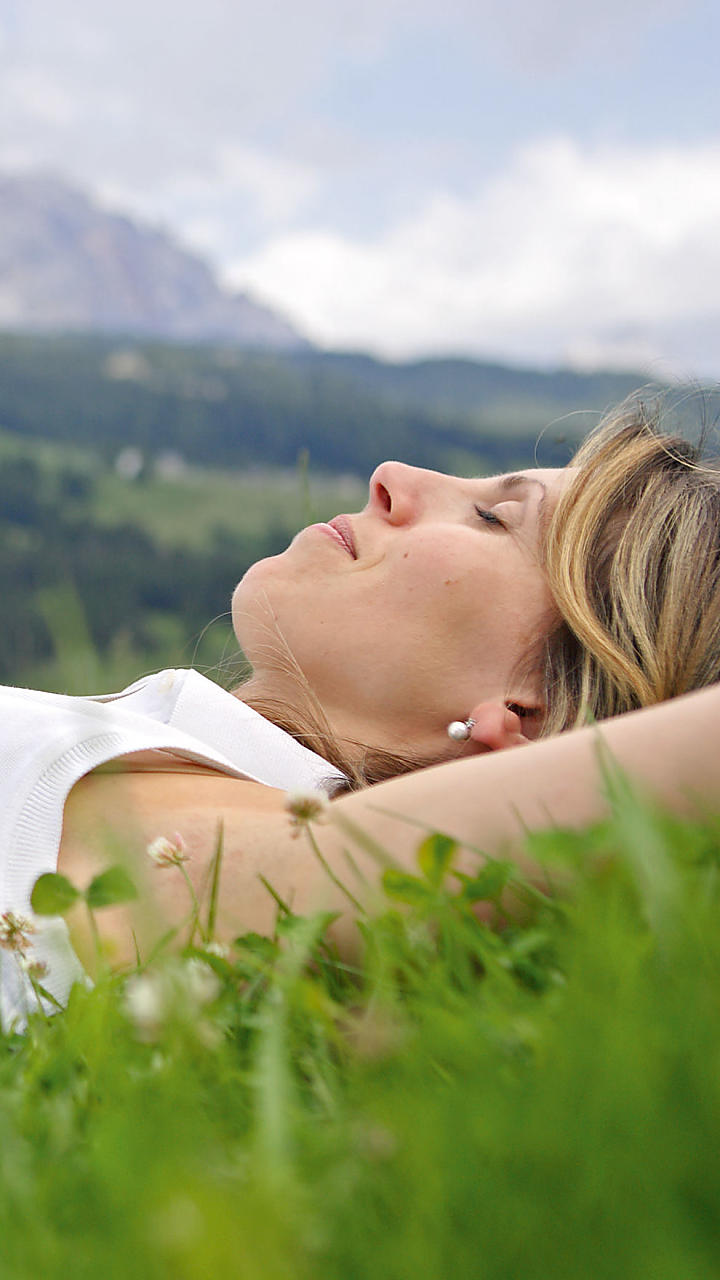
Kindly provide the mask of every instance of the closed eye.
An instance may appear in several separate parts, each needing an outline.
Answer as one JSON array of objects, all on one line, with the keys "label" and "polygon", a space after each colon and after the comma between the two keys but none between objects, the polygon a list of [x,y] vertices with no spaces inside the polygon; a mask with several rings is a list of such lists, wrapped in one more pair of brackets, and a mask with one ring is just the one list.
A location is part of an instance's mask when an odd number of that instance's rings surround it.
[{"label": "closed eye", "polygon": [[475,505],[475,510],[477,514],[485,523],[500,526],[502,529],[507,527],[503,521],[493,512]]}]

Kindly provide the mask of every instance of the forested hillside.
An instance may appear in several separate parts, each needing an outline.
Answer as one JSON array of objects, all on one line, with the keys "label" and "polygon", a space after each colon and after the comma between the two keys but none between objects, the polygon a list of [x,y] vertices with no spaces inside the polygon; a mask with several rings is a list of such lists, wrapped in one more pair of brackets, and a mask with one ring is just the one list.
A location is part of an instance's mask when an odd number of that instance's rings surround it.
[{"label": "forested hillside", "polygon": [[42,337],[0,335],[0,427],[13,433],[94,446],[107,459],[130,444],[155,453],[169,448],[202,465],[294,466],[300,450],[308,449],[314,468],[365,475],[387,455],[429,467],[504,467],[523,457],[532,458],[538,434],[551,424],[543,439],[543,457],[552,462],[558,437],[578,436],[608,407],[634,388],[638,379],[628,375],[536,374],[466,361],[428,361],[407,365],[388,365],[365,357],[310,353],[297,355],[244,351],[229,347],[190,346],[74,336]]}]

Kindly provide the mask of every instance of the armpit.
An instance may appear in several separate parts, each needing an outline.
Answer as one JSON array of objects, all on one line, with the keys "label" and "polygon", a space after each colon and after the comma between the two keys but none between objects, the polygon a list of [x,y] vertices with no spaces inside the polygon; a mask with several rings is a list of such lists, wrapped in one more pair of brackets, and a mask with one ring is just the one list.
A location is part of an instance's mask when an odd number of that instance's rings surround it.
[{"label": "armpit", "polygon": [[207,764],[201,764],[176,755],[170,751],[159,749],[149,749],[130,753],[116,757],[93,770],[92,774],[139,772],[166,773],[187,773],[201,776],[228,777],[224,770],[214,768]]}]

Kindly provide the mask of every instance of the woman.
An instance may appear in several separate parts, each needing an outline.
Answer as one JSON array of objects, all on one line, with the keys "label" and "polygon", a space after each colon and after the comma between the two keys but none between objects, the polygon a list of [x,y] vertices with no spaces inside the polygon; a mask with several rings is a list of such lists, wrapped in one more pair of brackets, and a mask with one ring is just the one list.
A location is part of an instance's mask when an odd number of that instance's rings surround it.
[{"label": "woman", "polygon": [[[234,627],[254,672],[235,700],[197,676],[180,674],[181,694],[172,693],[172,672],[141,683],[110,704],[32,694],[36,727],[52,712],[59,724],[40,783],[35,769],[33,803],[16,804],[5,842],[12,894],[0,902],[19,910],[30,885],[31,850],[42,825],[42,855],[31,871],[48,870],[58,852],[58,869],[82,886],[109,860],[105,834],[137,857],[155,837],[179,832],[191,856],[188,869],[200,886],[223,824],[224,858],[218,937],[272,929],[276,907],[263,879],[300,913],[322,904],[342,911],[334,930],[341,946],[353,949],[356,933],[347,899],[304,839],[298,840],[285,805],[285,788],[297,779],[339,791],[318,834],[325,860],[357,896],[370,901],[379,866],[368,843],[382,844],[401,865],[412,867],[419,836],[428,829],[448,831],[468,846],[520,858],[526,829],[587,823],[605,811],[597,745],[603,742],[623,769],[678,810],[713,801],[719,782],[720,688],[680,697],[720,679],[720,481],[681,440],[661,436],[640,408],[621,413],[583,448],[571,468],[476,480],[458,479],[386,462],[372,475],[368,505],[361,513],[302,531],[283,554],[253,566],[235,590]],[[116,964],[131,962],[159,929],[185,917],[187,901],[181,877],[165,875],[155,880],[162,926],[127,908],[103,912],[99,920]],[[28,700],[9,690],[3,713],[19,708],[14,731],[5,735],[9,761]],[[66,984],[73,967],[53,938],[47,955]],[[83,957],[89,948],[78,924],[72,938]],[[22,999],[16,990],[6,997],[6,1019]],[[465,853],[466,870],[476,865],[477,854]]]}]

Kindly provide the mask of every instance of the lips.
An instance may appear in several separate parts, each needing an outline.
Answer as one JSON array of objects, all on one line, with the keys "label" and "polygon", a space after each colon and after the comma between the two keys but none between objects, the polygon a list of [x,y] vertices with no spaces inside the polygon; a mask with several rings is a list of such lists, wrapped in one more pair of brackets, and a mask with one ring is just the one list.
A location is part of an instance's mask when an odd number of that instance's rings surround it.
[{"label": "lips", "polygon": [[329,526],[339,535],[353,559],[357,560],[357,551],[354,537],[352,527],[348,518],[343,515],[338,515],[328,522]]}]

